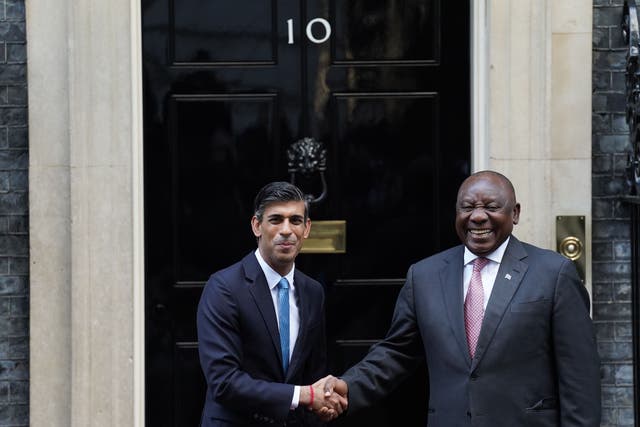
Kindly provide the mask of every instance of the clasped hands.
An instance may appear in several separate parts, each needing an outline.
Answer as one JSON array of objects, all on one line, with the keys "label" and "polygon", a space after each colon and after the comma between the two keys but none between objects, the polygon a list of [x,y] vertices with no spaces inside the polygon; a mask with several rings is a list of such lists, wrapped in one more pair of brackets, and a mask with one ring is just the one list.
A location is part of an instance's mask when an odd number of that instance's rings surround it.
[{"label": "clasped hands", "polygon": [[330,421],[336,418],[346,410],[348,405],[348,387],[346,382],[329,374],[312,385],[301,388],[300,402],[305,404],[323,421]]}]

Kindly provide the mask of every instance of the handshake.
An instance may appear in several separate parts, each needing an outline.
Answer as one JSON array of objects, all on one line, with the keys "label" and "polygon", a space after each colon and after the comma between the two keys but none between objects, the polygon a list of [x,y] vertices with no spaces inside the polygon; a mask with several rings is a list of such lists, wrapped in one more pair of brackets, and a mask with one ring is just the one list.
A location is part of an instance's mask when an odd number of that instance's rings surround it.
[{"label": "handshake", "polygon": [[346,410],[348,405],[348,387],[346,382],[329,374],[312,385],[300,387],[299,405],[305,405],[319,417],[319,419],[325,422],[330,421],[336,418]]}]

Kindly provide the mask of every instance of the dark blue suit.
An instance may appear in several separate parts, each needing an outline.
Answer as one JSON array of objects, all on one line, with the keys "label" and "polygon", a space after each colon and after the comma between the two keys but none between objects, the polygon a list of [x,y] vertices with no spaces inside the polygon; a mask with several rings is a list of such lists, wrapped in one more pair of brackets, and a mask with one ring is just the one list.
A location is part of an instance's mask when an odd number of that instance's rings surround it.
[{"label": "dark blue suit", "polygon": [[485,313],[474,359],[470,358],[465,334],[463,300],[463,245],[432,256],[411,266],[406,283],[399,295],[391,327],[385,340],[373,348],[363,360],[344,374],[343,379],[348,383],[350,411],[369,406],[409,375],[419,359],[426,357],[429,373],[430,398],[428,412],[428,427],[600,427],[600,401],[599,362],[589,308],[588,296],[571,262],[557,253],[523,243],[511,236],[499,269]]},{"label": "dark blue suit", "polygon": [[207,383],[207,391],[202,417],[202,426],[253,425],[316,425],[315,416],[304,408],[290,411],[294,388],[293,384],[302,385],[311,384],[323,376],[326,369],[326,348],[324,314],[324,292],[321,285],[298,270],[294,271],[294,283],[300,320],[299,332],[287,374],[283,372],[278,325],[271,295],[263,272],[255,256],[253,252],[239,262],[212,275],[207,283],[198,306],[197,321],[200,361]]}]

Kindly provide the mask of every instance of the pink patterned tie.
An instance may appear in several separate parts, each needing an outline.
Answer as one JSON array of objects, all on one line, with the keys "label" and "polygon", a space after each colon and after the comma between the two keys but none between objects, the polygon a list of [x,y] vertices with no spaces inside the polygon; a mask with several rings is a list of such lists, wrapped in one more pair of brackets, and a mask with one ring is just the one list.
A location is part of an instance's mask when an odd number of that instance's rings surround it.
[{"label": "pink patterned tie", "polygon": [[473,261],[473,271],[464,305],[465,317],[465,326],[470,355],[473,359],[476,348],[484,314],[484,292],[481,277],[481,271],[488,263],[490,259],[479,257]]}]

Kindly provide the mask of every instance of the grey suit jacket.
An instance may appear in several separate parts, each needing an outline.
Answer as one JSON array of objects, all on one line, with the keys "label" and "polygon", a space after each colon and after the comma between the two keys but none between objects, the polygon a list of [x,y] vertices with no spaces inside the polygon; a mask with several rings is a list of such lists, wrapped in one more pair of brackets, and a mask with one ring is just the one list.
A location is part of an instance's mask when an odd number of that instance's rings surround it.
[{"label": "grey suit jacket", "polygon": [[589,309],[589,299],[571,261],[554,252],[523,243],[512,236],[500,266],[486,310],[474,359],[469,356],[465,333],[463,307],[463,246],[458,246],[418,262],[410,267],[405,285],[399,295],[390,329],[386,338],[372,348],[366,357],[343,375],[349,386],[350,412],[369,406],[408,376],[420,359],[426,357],[429,374],[430,398],[428,412],[428,427],[466,427],[470,426],[503,427],[525,426],[596,427],[600,426],[600,402],[599,361]]}]

